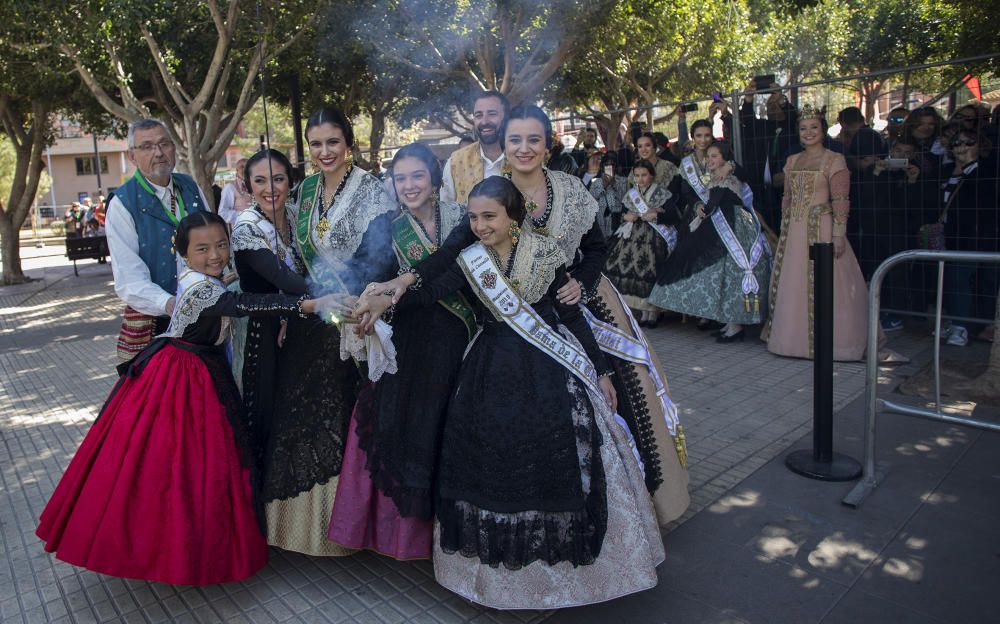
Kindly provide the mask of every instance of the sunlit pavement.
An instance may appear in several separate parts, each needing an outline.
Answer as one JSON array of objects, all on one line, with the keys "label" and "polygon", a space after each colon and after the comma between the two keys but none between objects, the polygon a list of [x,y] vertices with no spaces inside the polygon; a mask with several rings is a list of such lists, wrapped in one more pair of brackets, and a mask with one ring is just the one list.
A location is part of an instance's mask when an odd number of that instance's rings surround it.
[{"label": "sunlit pavement", "polygon": [[[217,622],[535,622],[548,619],[553,622],[969,622],[996,619],[995,587],[1000,586],[1000,436],[893,416],[880,419],[879,459],[890,462],[889,478],[858,511],[839,504],[852,485],[821,483],[791,474],[783,465],[785,450],[810,445],[812,363],[773,356],[755,339],[724,346],[679,320],[665,323],[648,334],[665,365],[673,399],[679,404],[689,446],[692,507],[664,537],[668,554],[656,589],[610,603],[550,613],[492,611],[474,606],[436,585],[428,563],[399,563],[368,553],[340,559],[319,559],[273,550],[269,566],[248,582],[204,588],[177,587],[105,577],[64,564],[45,553],[33,533],[38,514],[115,380],[113,355],[121,305],[113,294],[110,266],[83,261],[77,278],[57,248],[31,249],[24,269],[42,281],[0,289],[0,519],[4,557],[0,564],[0,618],[3,622],[186,621]],[[861,459],[863,364],[835,365],[836,448]],[[893,336],[892,347],[914,358],[914,364],[882,371],[885,392],[925,361],[932,342],[917,327]]]}]

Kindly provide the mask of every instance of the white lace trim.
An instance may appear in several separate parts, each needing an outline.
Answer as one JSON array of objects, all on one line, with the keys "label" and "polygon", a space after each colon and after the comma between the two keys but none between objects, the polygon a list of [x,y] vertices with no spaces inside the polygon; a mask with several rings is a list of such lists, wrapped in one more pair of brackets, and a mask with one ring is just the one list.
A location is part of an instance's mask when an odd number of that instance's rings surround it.
[{"label": "white lace trim", "polygon": [[541,299],[547,292],[559,267],[565,266],[566,262],[564,255],[558,244],[554,239],[527,232],[523,232],[520,238],[510,276],[516,283],[517,290],[527,303],[532,304]]},{"label": "white lace trim", "polygon": [[[560,171],[546,170],[552,189],[552,210],[546,226],[551,237],[555,239],[565,257],[566,264],[572,264],[584,235],[593,227],[598,209],[598,203],[585,187],[580,179]],[[525,219],[525,225],[529,230],[532,226],[531,219]]]},{"label": "white lace trim", "polygon": [[[326,258],[347,262],[359,248],[370,223],[380,215],[398,210],[395,203],[390,200],[381,182],[376,177],[356,166],[343,190],[334,201],[334,206],[325,214],[330,226],[321,238],[316,227],[322,212],[317,208],[312,209],[310,233],[317,251]],[[297,215],[298,204],[293,212]]]},{"label": "white lace trim", "polygon": [[[186,328],[197,321],[203,311],[216,303],[226,290],[220,281],[188,268],[178,279],[178,293],[173,313],[167,331],[160,335],[164,337],[182,337]],[[229,326],[225,323],[219,339],[222,340],[227,332]]]}]

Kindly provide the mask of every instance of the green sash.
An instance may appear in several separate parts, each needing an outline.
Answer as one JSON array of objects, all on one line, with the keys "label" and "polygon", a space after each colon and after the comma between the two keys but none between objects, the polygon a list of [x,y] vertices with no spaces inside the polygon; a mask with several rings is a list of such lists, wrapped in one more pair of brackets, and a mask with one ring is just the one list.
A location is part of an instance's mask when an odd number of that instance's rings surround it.
[{"label": "green sash", "polygon": [[300,205],[297,217],[296,230],[296,236],[302,257],[311,273],[313,269],[312,264],[318,252],[314,245],[311,233],[312,212],[320,202],[318,195],[320,186],[319,182],[321,174],[314,174],[306,178],[302,183],[299,190]]},{"label": "green sash", "polygon": [[299,190],[299,197],[300,203],[297,217],[295,233],[301,255],[309,273],[316,281],[327,283],[331,280],[335,280],[339,291],[346,293],[350,292],[339,275],[333,267],[315,263],[319,252],[314,243],[311,228],[312,216],[313,212],[320,204],[319,192],[321,188],[319,184],[321,173],[308,176],[301,184]]},{"label": "green sash", "polygon": [[[431,244],[414,225],[408,214],[404,213],[393,221],[392,226],[393,247],[398,257],[402,259],[412,267],[432,254]],[[437,302],[444,308],[459,318],[465,325],[470,338],[476,333],[476,320],[471,306],[461,292],[445,296]]]},{"label": "green sash", "polygon": [[[137,168],[135,172],[134,177],[139,185],[147,192],[159,201],[159,197],[151,187],[149,183],[139,169]],[[182,196],[179,187],[173,193],[178,206],[181,218],[187,215]],[[164,212],[175,227],[179,225],[179,221],[176,215],[170,210],[164,207]],[[173,177],[171,174],[171,182],[173,182]]]}]

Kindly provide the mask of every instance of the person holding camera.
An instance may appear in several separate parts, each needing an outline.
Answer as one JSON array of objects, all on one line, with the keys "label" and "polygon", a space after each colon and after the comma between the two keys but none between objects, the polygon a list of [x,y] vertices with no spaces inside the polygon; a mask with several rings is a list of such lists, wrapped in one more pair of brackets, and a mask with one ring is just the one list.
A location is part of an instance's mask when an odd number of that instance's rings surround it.
[{"label": "person holding camera", "polygon": [[770,228],[776,231],[780,228],[780,210],[784,179],[783,168],[788,157],[798,143],[797,120],[798,116],[795,108],[780,90],[773,90],[766,100],[766,118],[757,118],[754,109],[754,99],[759,90],[780,88],[773,76],[759,76],[748,86],[740,112],[740,119],[743,135],[743,166],[746,170],[750,186],[756,199],[757,208]]},{"label": "person holding camera", "polygon": [[[621,225],[623,208],[623,199],[628,189],[627,177],[616,174],[617,157],[613,152],[601,155],[596,169],[589,170],[584,179],[590,193],[598,202],[598,210],[596,219],[605,237],[609,237]],[[592,176],[588,181],[587,175]],[[592,157],[590,164],[594,162]]]}]

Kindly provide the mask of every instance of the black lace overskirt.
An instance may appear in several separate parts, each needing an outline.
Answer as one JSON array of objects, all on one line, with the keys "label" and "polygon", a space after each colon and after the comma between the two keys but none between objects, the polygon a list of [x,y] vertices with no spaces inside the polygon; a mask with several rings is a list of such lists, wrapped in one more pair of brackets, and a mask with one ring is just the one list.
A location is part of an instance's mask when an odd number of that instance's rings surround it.
[{"label": "black lace overskirt", "polygon": [[316,317],[305,319],[294,317],[289,319],[285,346],[280,350],[275,408],[263,460],[263,498],[265,502],[293,497],[329,480],[340,473],[349,418],[355,402],[360,379],[357,367],[353,361],[340,360],[340,335],[337,326],[328,325]]},{"label": "black lace overskirt", "polygon": [[392,499],[402,516],[429,519],[433,516],[433,484],[442,429],[450,396],[456,384],[463,354],[468,341],[468,332],[464,323],[440,304],[408,309],[399,314],[393,325],[393,341],[397,351],[398,373],[384,375],[371,391],[364,391],[355,411],[360,448],[366,452],[366,467],[377,488]]},{"label": "black lace overskirt", "polygon": [[484,564],[516,569],[539,559],[551,565],[564,560],[577,565],[589,564],[599,554],[607,519],[605,480],[600,455],[601,438],[587,394],[563,367],[500,323],[488,321],[462,366],[458,387],[449,407],[442,443],[438,482],[441,547],[444,552],[479,558]]}]

